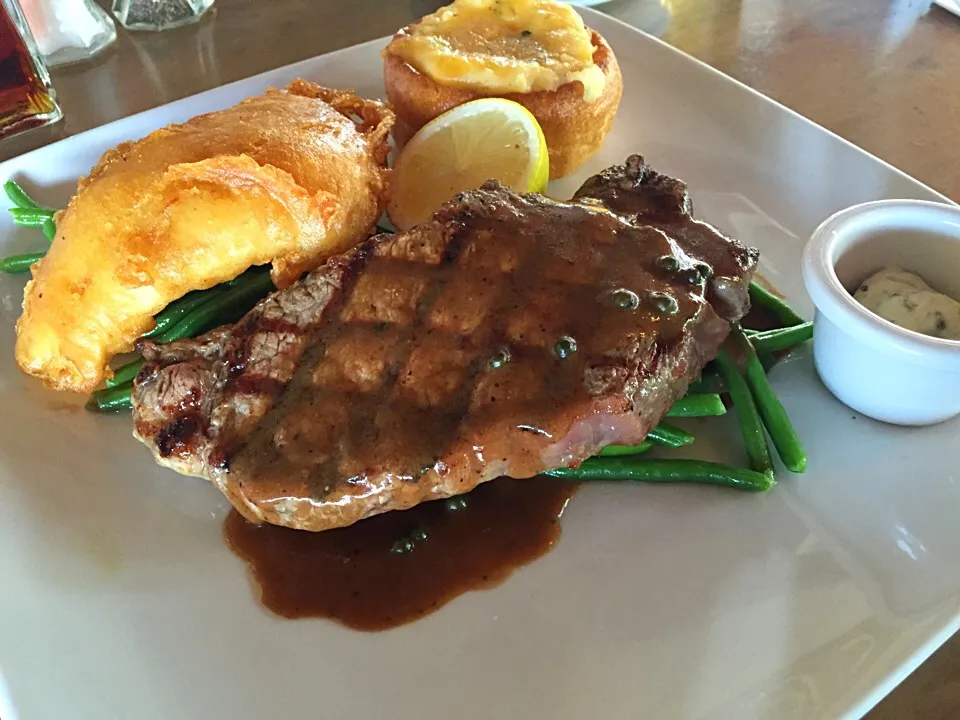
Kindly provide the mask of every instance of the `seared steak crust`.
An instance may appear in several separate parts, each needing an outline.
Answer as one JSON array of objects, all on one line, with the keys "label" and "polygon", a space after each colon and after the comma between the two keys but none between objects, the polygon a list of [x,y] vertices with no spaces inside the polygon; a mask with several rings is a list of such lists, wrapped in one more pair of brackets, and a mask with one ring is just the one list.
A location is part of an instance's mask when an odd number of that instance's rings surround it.
[{"label": "seared steak crust", "polygon": [[285,290],[269,296],[235,326],[218,329],[201,338],[162,345],[141,342],[146,363],[134,384],[135,433],[162,463],[184,473],[211,479],[247,518],[311,531],[343,526],[374,514],[464,492],[497,476],[529,477],[549,468],[575,465],[611,443],[638,443],[718,351],[730,327],[748,308],[747,288],[758,254],[692,218],[684,184],[653,172],[636,156],[588,180],[570,203],[517,194],[493,182],[455,197],[428,222],[403,234],[375,236]]}]

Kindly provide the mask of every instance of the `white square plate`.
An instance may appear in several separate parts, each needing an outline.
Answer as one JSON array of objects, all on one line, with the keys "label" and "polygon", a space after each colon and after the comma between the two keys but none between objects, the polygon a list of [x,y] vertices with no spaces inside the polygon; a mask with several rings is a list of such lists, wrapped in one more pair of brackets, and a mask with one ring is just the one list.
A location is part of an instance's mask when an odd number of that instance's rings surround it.
[{"label": "white square plate", "polygon": [[[23,279],[0,277],[0,389],[5,404],[0,422],[0,669],[8,687],[3,720],[338,718],[547,718],[794,719],[854,717],[864,713],[957,628],[960,593],[960,423],[912,431],[881,425],[847,411],[822,388],[805,353],[775,369],[771,377],[807,446],[811,468],[760,497],[710,488],[594,485],[585,488],[569,506],[559,547],[492,590],[466,594],[419,622],[381,633],[362,634],[325,621],[277,619],[259,606],[243,565],[220,539],[226,503],[210,485],[162,470],[130,435],[130,418],[94,416],[79,409],[82,401],[47,392],[15,369],[12,349]],[[689,181],[697,215],[762,251],[761,271],[805,313],[811,311],[799,277],[799,253],[808,235],[827,214],[854,202],[891,197],[945,200],[934,192],[823,129],[653,38],[586,9],[583,16],[612,44],[624,70],[625,91],[615,128],[589,166],[551,189],[565,197],[589,174],[639,151],[659,170]],[[2,164],[0,178],[18,177],[46,203],[65,203],[80,176],[112,145],[302,76],[369,95],[382,94],[378,40],[235,83],[73,137]],[[734,419],[727,417],[700,431],[699,452],[722,459],[741,448]],[[37,233],[13,227],[4,212],[0,218],[0,253],[36,248]]]}]

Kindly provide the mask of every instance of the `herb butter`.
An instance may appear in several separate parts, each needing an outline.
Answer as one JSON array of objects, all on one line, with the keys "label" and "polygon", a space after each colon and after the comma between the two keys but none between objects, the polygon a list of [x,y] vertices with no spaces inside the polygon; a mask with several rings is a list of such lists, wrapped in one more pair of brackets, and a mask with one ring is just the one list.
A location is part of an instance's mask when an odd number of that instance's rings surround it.
[{"label": "herb butter", "polygon": [[867,308],[881,317],[903,328],[938,338],[960,340],[960,302],[933,289],[919,276],[896,267],[887,267],[875,273],[861,284],[854,294],[855,299]]}]

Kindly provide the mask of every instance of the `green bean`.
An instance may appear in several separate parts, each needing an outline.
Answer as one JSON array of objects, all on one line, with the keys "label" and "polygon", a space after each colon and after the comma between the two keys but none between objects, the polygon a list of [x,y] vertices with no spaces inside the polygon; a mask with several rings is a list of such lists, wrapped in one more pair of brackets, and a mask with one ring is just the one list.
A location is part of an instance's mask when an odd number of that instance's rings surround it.
[{"label": "green bean", "polygon": [[648,451],[654,444],[652,441],[645,440],[639,444],[634,446],[612,445],[606,446],[599,454],[600,457],[631,456],[638,455]]},{"label": "green bean", "polygon": [[226,281],[210,289],[228,289],[244,283],[248,281],[254,275],[260,272],[262,269],[258,267],[250,268],[233,279]]},{"label": "green bean", "polygon": [[194,309],[168,330],[160,335],[158,341],[164,343],[188,337],[193,337],[219,326],[238,319],[269,292],[273,287],[268,269],[263,269],[256,274],[251,275],[247,281],[225,291]]},{"label": "green bean", "polygon": [[106,387],[111,388],[132,382],[137,375],[140,369],[143,365],[143,359],[137,359],[118,368],[114,372],[114,376],[106,381]]},{"label": "green bean", "polygon": [[128,382],[118,386],[94,392],[86,404],[87,410],[102,412],[118,412],[124,410],[128,410],[132,408],[132,400],[131,395],[133,387],[132,382]]},{"label": "green bean", "polygon": [[15,274],[28,272],[33,264],[44,257],[46,253],[42,252],[10,256],[0,259],[0,272],[11,274]]},{"label": "green bean", "polygon": [[749,288],[749,294],[752,301],[774,313],[781,322],[786,326],[794,326],[803,324],[805,321],[782,299],[762,286],[757,281],[751,281]]},{"label": "green bean", "polygon": [[661,422],[648,433],[647,437],[655,442],[670,447],[677,448],[694,443],[694,439],[693,435],[679,428],[664,422]]},{"label": "green bean", "polygon": [[262,268],[253,268],[230,280],[205,290],[191,292],[170,304],[162,312],[157,314],[154,319],[156,324],[153,329],[142,335],[142,337],[151,338],[160,335],[172,327],[189,313],[222,293],[226,290],[248,282],[257,274],[262,272]]},{"label": "green bean", "polygon": [[53,211],[41,209],[21,208],[11,208],[9,211],[16,225],[41,227],[49,220],[53,219]]},{"label": "green bean", "polygon": [[749,334],[750,343],[758,354],[784,350],[811,339],[813,335],[813,322],[805,322],[804,323],[790,327]]},{"label": "green bean", "polygon": [[694,394],[689,393],[674,404],[667,413],[666,417],[696,417],[719,416],[726,414],[726,409],[719,395],[715,393]]},{"label": "green bean", "polygon": [[760,416],[781,460],[788,470],[795,473],[803,473],[807,465],[807,456],[782,404],[770,385],[764,369],[756,353],[751,348],[748,354],[745,377]]},{"label": "green bean", "polygon": [[150,338],[160,335],[171,328],[188,314],[201,305],[222,293],[223,289],[213,288],[206,291],[198,291],[190,293],[168,305],[163,311],[157,314],[154,318],[156,324],[154,328],[146,333],[141,337]]},{"label": "green bean", "polygon": [[51,242],[54,240],[56,233],[56,224],[52,218],[48,220],[41,226],[43,233],[49,242]]},{"label": "green bean", "polygon": [[28,195],[15,181],[9,180],[4,185],[4,191],[14,206],[25,209],[46,210],[28,196]]},{"label": "green bean", "polygon": [[252,278],[258,276],[268,268],[265,266],[251,266],[241,274],[230,280],[225,281],[216,286],[206,291],[196,291],[199,292],[208,292],[217,289],[228,289],[247,282]]},{"label": "green bean", "polygon": [[[142,337],[155,337],[160,335],[159,342],[165,342],[195,335],[209,329],[209,323],[219,324],[220,314],[233,308],[249,306],[253,295],[258,299],[268,290],[263,288],[269,281],[269,273],[264,270],[256,274],[242,275],[233,281],[234,289],[230,290],[218,288],[189,294],[169,306],[155,318],[156,327]],[[113,377],[106,381],[107,390],[130,384],[136,376],[143,364],[143,359],[137,359],[116,369]],[[94,405],[101,405],[96,392],[91,400]],[[227,303],[214,303],[229,294]],[[118,402],[111,396],[108,404]]]},{"label": "green bean", "polygon": [[744,444],[752,469],[758,472],[772,474],[773,466],[762,423],[748,386],[738,366],[725,350],[721,350],[715,361],[719,371],[728,389],[740,426]]},{"label": "green bean", "polygon": [[548,471],[544,474],[574,480],[625,480],[664,483],[695,483],[716,485],[757,492],[769,490],[775,483],[773,475],[711,462],[685,459],[588,459],[577,468],[564,468]]},{"label": "green bean", "polygon": [[[197,301],[174,325],[160,335],[158,342],[166,342],[187,337],[192,337],[226,322],[239,312],[245,312],[272,288],[268,269],[262,269],[258,272],[251,274],[242,282],[230,289],[209,291],[196,294]],[[119,368],[104,390],[94,392],[87,404],[88,409],[99,411],[117,411],[131,408],[132,381],[144,361],[138,360]]]}]

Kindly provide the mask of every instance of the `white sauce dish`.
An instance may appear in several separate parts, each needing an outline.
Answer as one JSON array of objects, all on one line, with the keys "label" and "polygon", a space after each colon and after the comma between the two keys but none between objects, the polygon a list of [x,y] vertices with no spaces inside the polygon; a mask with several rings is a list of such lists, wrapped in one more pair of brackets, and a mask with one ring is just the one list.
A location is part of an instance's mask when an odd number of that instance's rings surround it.
[{"label": "white sauce dish", "polygon": [[960,415],[960,341],[933,337],[899,327],[866,308],[853,295],[862,282],[883,268],[899,267],[919,276],[937,291],[960,301],[960,206],[913,200],[885,200],[857,205],[836,213],[821,224],[804,249],[802,269],[806,289],[816,307],[814,330],[814,357],[817,370],[826,387],[843,403],[871,418],[900,425],[930,425]]}]

